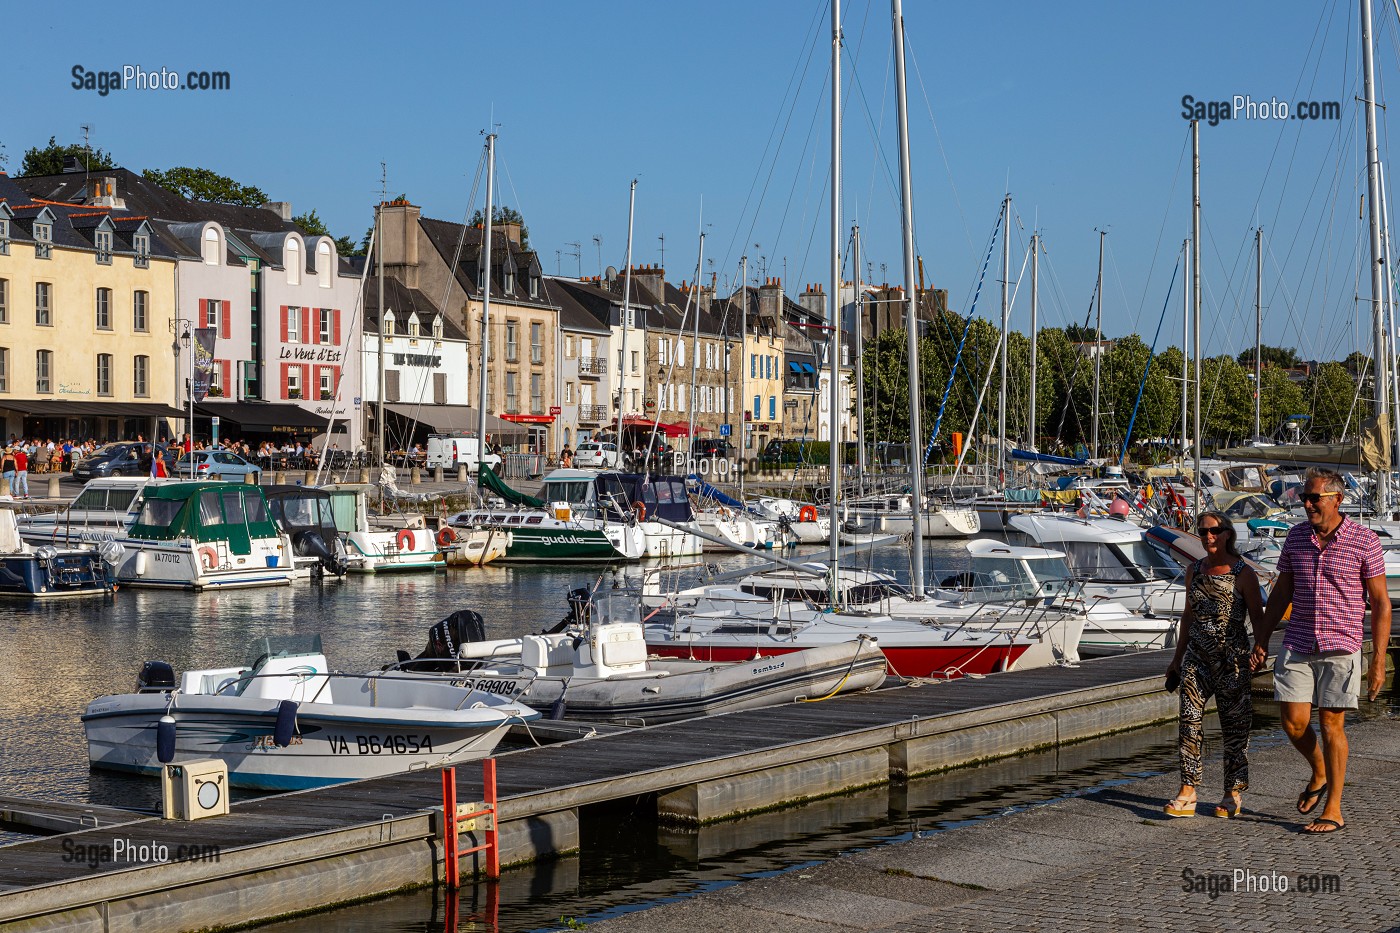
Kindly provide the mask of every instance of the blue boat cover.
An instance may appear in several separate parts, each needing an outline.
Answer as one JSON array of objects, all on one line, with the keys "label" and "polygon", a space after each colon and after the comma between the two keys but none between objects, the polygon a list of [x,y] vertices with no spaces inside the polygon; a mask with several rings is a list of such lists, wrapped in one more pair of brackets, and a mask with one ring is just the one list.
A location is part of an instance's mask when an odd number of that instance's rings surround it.
[{"label": "blue boat cover", "polygon": [[1087,459],[1065,457],[1018,449],[1013,449],[1011,455],[1013,459],[1033,462],[1037,462],[1068,466],[1082,466],[1087,465]]}]

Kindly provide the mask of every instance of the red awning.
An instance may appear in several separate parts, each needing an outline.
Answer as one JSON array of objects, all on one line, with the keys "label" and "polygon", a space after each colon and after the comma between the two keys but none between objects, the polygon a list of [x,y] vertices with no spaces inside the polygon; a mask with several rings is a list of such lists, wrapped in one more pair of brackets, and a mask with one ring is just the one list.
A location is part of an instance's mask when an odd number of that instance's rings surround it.
[{"label": "red awning", "polygon": [[515,423],[542,424],[548,424],[555,422],[555,417],[551,415],[523,414],[507,414],[498,415],[501,419]]}]

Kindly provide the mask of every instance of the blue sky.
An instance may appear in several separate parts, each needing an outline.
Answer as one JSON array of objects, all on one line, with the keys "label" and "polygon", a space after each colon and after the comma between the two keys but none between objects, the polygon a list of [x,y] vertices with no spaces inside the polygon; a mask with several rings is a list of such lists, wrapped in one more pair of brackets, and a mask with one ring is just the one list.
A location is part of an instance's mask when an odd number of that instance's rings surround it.
[{"label": "blue sky", "polygon": [[[633,261],[665,264],[672,281],[692,278],[703,208],[708,274],[733,284],[741,254],[750,254],[750,275],[782,275],[791,295],[808,282],[828,282],[829,11],[825,2],[527,3],[284,5],[276,8],[154,3],[124,9],[27,4],[6,10],[13,51],[0,66],[8,101],[1,138],[13,173],[30,145],[81,139],[81,123],[128,168],[200,165],[260,187],[299,212],[314,207],[335,233],[359,237],[370,223],[385,161],[390,195],[405,193],[430,216],[458,220],[466,213],[485,126],[499,123],[499,199],[523,212],[547,272],[596,274],[602,265],[622,265],[629,180],[639,178]],[[906,10],[917,244],[929,281],[949,289],[954,308],[968,309],[1004,190],[1013,195],[1012,278],[1018,277],[1031,229],[1044,233],[1043,324],[1082,322],[1093,291],[1099,227],[1107,229],[1105,331],[1152,336],[1166,302],[1159,349],[1180,340],[1180,292],[1166,289],[1190,221],[1189,137],[1181,97],[1340,101],[1340,122],[1227,122],[1202,130],[1206,349],[1238,352],[1253,338],[1253,227],[1266,226],[1265,342],[1298,345],[1306,357],[1336,358],[1369,341],[1355,303],[1366,240],[1357,205],[1365,187],[1357,13],[1353,2],[1206,4],[1046,3],[946,4],[911,0]],[[844,214],[860,224],[875,280],[901,281],[889,2],[848,0],[843,7],[846,37]],[[121,91],[104,96],[71,88],[71,69],[118,70],[124,65],[230,71],[232,89],[220,92]],[[1395,6],[1376,2],[1377,78],[1381,103],[1400,66]],[[996,319],[998,252],[975,310]],[[1029,275],[1012,313],[1023,331],[1029,315]]]}]

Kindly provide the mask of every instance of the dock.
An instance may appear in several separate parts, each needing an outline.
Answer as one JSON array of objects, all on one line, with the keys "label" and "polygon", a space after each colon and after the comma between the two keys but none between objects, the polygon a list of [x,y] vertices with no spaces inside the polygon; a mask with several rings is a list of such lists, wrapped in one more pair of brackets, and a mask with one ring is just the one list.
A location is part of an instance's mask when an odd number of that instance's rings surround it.
[{"label": "dock", "polygon": [[[698,825],[1035,749],[1052,747],[1176,717],[1177,698],[1160,687],[1170,652],[1154,651],[1082,662],[1078,667],[1042,669],[910,686],[619,732],[497,756],[501,863],[519,864],[579,849],[579,809],[624,800],[652,807],[664,822]],[[239,925],[442,881],[441,780],[430,770],[241,802],[225,817],[193,822],[136,819],[0,847],[0,930],[194,930]],[[480,768],[470,763],[458,766],[458,800],[480,799]]]}]

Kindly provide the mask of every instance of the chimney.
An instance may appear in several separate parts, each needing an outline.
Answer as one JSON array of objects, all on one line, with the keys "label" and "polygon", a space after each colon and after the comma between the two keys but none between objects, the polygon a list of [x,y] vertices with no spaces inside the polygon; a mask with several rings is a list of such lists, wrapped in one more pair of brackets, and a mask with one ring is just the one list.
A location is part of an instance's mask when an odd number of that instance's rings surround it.
[{"label": "chimney", "polygon": [[268,210],[278,215],[281,220],[285,222],[290,222],[293,216],[291,202],[280,201],[278,202],[268,202],[259,206],[263,209]]},{"label": "chimney", "polygon": [[665,295],[664,291],[665,275],[664,269],[658,265],[645,264],[639,267],[634,266],[632,272],[633,282],[639,284],[658,301],[663,301]]},{"label": "chimney", "polygon": [[782,313],[783,303],[783,292],[780,278],[768,277],[763,286],[758,289],[758,313],[770,333],[775,332]]},{"label": "chimney", "polygon": [[381,239],[384,252],[385,276],[397,280],[410,288],[419,288],[419,220],[421,209],[405,200],[390,201],[381,206]]},{"label": "chimney", "polygon": [[826,303],[826,298],[823,287],[818,284],[807,285],[805,290],[799,296],[798,303],[808,312],[818,318],[825,318],[827,312]]},{"label": "chimney", "polygon": [[72,155],[66,155],[63,159],[61,172],[65,174],[72,173],[81,173],[86,171],[83,161],[77,157]]},{"label": "chimney", "polygon": [[522,225],[517,222],[503,222],[499,223],[493,223],[493,231],[498,231],[502,233],[504,237],[517,247],[522,247]]},{"label": "chimney", "polygon": [[126,209],[124,199],[117,197],[117,183],[115,177],[103,177],[92,180],[92,196],[87,202],[92,206],[104,207],[118,209]]}]

